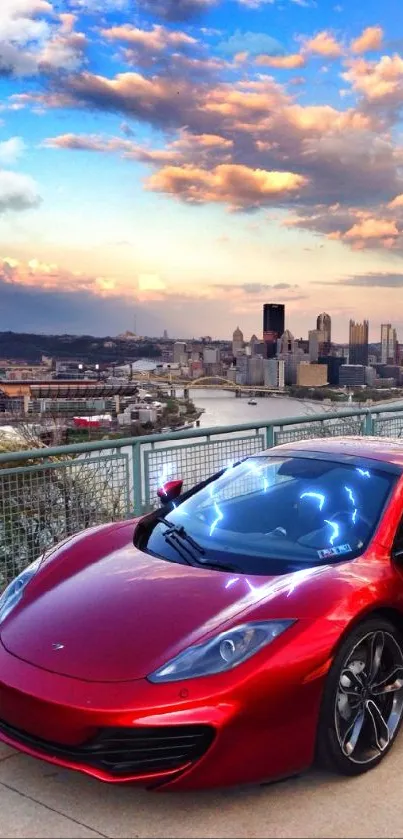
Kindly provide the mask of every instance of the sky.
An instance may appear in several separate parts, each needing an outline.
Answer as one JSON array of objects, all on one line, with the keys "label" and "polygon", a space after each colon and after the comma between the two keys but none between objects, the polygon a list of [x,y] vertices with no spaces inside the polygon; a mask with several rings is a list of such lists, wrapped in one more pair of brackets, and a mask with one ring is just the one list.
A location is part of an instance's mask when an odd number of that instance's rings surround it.
[{"label": "sky", "polygon": [[287,326],[297,338],[315,327],[317,314],[326,310],[332,317],[334,341],[347,342],[349,318],[370,320],[370,341],[380,340],[380,323],[392,322],[403,342],[403,31],[400,0],[193,0],[0,0],[0,330],[111,335],[130,330],[142,335],[184,337],[207,335],[226,339],[239,324],[246,338],[262,334],[262,303],[285,302]]}]

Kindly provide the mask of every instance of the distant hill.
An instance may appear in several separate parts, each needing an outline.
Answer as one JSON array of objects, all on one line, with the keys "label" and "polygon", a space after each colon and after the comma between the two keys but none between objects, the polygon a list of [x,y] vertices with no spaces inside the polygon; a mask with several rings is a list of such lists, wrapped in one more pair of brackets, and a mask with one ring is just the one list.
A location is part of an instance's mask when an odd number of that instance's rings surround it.
[{"label": "distant hill", "polygon": [[115,362],[133,361],[139,358],[159,358],[161,354],[158,339],[143,340],[138,342],[119,339],[113,337],[97,338],[85,335],[78,336],[72,335],[42,335],[25,333],[5,332],[0,332],[0,360],[17,360],[23,362],[40,362],[43,355],[52,357],[58,360],[68,360],[86,362]]}]

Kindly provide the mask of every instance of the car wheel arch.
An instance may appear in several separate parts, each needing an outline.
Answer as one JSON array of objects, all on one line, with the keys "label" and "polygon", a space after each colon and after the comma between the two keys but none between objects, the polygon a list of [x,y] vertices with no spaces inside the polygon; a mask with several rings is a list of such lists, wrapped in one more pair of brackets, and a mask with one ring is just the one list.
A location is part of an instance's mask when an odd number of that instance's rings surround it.
[{"label": "car wheel arch", "polygon": [[363,622],[368,620],[377,618],[390,621],[401,634],[403,638],[403,612],[395,607],[384,605],[385,606],[369,607],[362,611],[351,620],[343,629],[332,649],[329,660],[333,660],[339,649],[345,641],[348,636]]}]

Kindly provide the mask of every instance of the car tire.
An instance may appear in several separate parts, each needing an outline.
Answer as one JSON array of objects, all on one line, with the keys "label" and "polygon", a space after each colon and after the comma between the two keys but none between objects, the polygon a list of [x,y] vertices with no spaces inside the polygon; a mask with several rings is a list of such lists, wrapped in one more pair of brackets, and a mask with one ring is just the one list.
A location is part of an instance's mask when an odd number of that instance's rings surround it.
[{"label": "car tire", "polygon": [[380,618],[370,618],[357,625],[341,644],[327,677],[320,712],[316,748],[316,761],[321,767],[340,774],[352,776],[360,775],[374,767],[383,759],[393,745],[403,719],[403,635],[391,621]]}]

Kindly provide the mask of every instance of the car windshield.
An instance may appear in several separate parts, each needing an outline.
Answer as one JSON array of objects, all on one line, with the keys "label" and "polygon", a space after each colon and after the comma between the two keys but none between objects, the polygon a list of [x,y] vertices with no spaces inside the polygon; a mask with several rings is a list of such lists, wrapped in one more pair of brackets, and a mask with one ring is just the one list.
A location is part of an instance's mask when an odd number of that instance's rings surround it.
[{"label": "car windshield", "polygon": [[[200,549],[200,564],[232,565],[241,572],[252,574],[280,574],[306,567],[351,559],[364,551],[374,533],[395,480],[395,476],[379,469],[302,457],[259,457],[250,459],[226,472],[177,506],[153,530],[146,546],[150,552],[174,561],[181,561],[178,545],[186,557],[186,540],[190,537]],[[175,544],[168,536],[174,527],[179,535]]]}]

